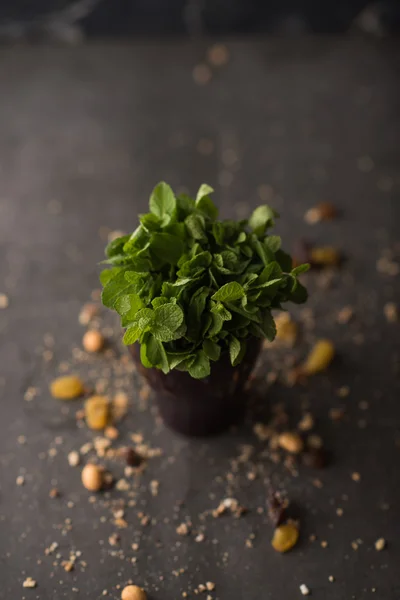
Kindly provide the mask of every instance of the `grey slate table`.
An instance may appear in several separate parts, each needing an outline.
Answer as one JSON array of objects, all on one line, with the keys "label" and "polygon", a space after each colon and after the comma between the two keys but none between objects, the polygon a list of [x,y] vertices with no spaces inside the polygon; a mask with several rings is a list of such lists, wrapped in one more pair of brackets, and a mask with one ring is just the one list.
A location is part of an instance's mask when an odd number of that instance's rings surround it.
[{"label": "grey slate table", "polygon": [[[9,307],[0,311],[0,471],[0,599],[120,598],[118,588],[131,579],[144,586],[153,600],[176,600],[208,580],[217,584],[210,597],[221,600],[291,600],[301,597],[299,586],[306,583],[316,600],[400,599],[399,451],[400,419],[398,376],[399,324],[388,324],[383,314],[384,303],[396,300],[397,278],[377,271],[375,262],[386,252],[399,253],[399,44],[396,40],[323,39],[229,42],[231,60],[203,87],[193,83],[192,68],[204,59],[205,45],[184,43],[92,43],[78,47],[3,47],[0,56],[0,291],[9,297]],[[223,216],[245,216],[263,197],[283,213],[279,231],[287,239],[307,238],[341,247],[348,261],[330,289],[313,293],[310,302],[316,321],[314,336],[330,336],[335,342],[339,357],[328,374],[315,378],[307,392],[321,435],[334,456],[330,468],[317,473],[301,468],[298,477],[289,477],[283,467],[265,461],[264,470],[283,483],[301,519],[301,542],[288,556],[277,555],[270,546],[271,526],[257,508],[265,506],[266,489],[262,477],[251,483],[243,472],[238,481],[236,497],[250,509],[248,516],[236,520],[229,516],[199,522],[198,514],[215,507],[225,495],[224,477],[241,444],[254,444],[251,426],[208,442],[183,440],[155,424],[151,412],[133,408],[122,426],[122,440],[140,429],[148,443],[163,448],[163,457],[150,461],[135,508],[126,509],[128,528],[120,531],[120,546],[110,547],[107,537],[115,531],[104,503],[119,497],[116,490],[92,505],[80,483],[79,470],[69,467],[66,454],[94,436],[75,425],[74,408],[63,407],[49,396],[47,385],[60,361],[68,359],[83,335],[76,315],[97,284],[97,262],[102,256],[101,228],[134,229],[137,212],[144,212],[151,187],[161,179],[194,191],[204,181],[214,185]],[[303,221],[304,210],[321,200],[331,200],[343,213],[336,222],[312,228]],[[301,390],[276,386],[269,393],[271,402],[285,401],[289,414],[297,414]],[[179,537],[174,530],[186,517],[205,528],[205,540],[198,544],[192,536]],[[44,366],[40,349],[46,332],[54,335],[54,360]],[[81,563],[69,574],[59,564],[72,550],[81,552]],[[356,316],[347,326],[336,325],[337,310],[351,304]],[[346,405],[346,419],[337,425],[327,418],[330,406]],[[157,522],[141,529],[135,512],[141,507]],[[160,494],[152,498],[148,486],[152,479],[160,480]],[[41,390],[30,403],[23,399],[29,386]],[[347,399],[338,399],[335,391],[346,384],[351,389]],[[36,589],[24,589],[21,584],[28,575],[37,581]],[[388,547],[378,554],[373,543],[384,536]],[[54,540],[60,545],[54,555],[46,556],[44,551]],[[52,486],[60,489],[60,499],[48,498]],[[16,486],[17,475],[24,475],[24,486]],[[324,483],[321,489],[311,483],[317,477]],[[351,479],[353,471],[361,474],[359,483]],[[184,567],[184,573],[175,577],[171,571]],[[140,537],[137,553],[130,546]]]}]

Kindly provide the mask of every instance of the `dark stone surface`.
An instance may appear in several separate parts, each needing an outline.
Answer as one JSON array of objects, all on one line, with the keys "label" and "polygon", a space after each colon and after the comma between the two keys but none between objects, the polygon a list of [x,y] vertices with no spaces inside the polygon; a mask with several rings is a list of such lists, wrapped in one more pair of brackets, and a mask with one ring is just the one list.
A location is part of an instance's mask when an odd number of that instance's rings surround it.
[{"label": "dark stone surface", "polygon": [[[8,294],[10,307],[0,311],[0,420],[3,430],[0,439],[0,597],[9,599],[120,598],[116,587],[132,579],[147,589],[151,599],[175,600],[201,583],[216,582],[212,598],[223,600],[291,600],[300,597],[299,584],[306,583],[316,600],[399,599],[399,446],[398,325],[385,322],[383,304],[396,298],[397,279],[377,271],[376,262],[386,248],[395,251],[399,230],[399,43],[394,41],[370,42],[348,39],[312,39],[294,42],[230,43],[231,61],[203,88],[192,83],[192,67],[204,57],[204,47],[187,44],[95,44],[77,48],[10,48],[0,51],[0,100],[0,292]],[[97,284],[97,265],[104,245],[98,228],[134,229],[137,211],[144,211],[150,189],[161,178],[194,191],[203,180],[213,184],[224,216],[245,215],[259,200],[259,186],[283,216],[278,228],[286,240],[306,239],[340,246],[348,260],[328,290],[321,290],[308,278],[316,324],[300,349],[303,356],[314,335],[333,338],[339,357],[328,373],[314,378],[306,389],[276,386],[268,392],[269,404],[284,401],[293,420],[298,417],[299,403],[307,396],[333,462],[327,470],[314,472],[304,466],[296,478],[264,457],[261,443],[256,452],[261,475],[252,482],[246,477],[248,466],[241,466],[230,491],[225,477],[242,444],[255,444],[251,426],[209,442],[187,441],[160,427],[148,411],[140,412],[136,403],[122,427],[120,443],[127,443],[130,431],[143,431],[146,442],[164,449],[164,456],[151,460],[136,495],[137,506],[126,508],[127,529],[120,530],[121,546],[110,547],[107,536],[116,531],[103,494],[94,505],[80,484],[79,470],[68,466],[66,455],[94,436],[76,427],[74,413],[81,403],[60,404],[50,398],[46,385],[82,338],[77,313]],[[277,555],[270,546],[272,531],[265,514],[257,514],[257,507],[264,507],[270,480],[286,490],[301,521],[301,544],[287,556]],[[340,220],[311,228],[302,218],[306,209],[321,199],[333,201],[343,213]],[[200,519],[199,514],[215,507],[229,493],[251,510],[245,518]],[[176,535],[175,527],[187,517],[205,528],[205,542]],[[67,574],[59,564],[74,549],[88,565]],[[40,349],[46,332],[55,335],[54,360],[44,364]],[[354,320],[346,326],[336,325],[336,312],[349,303],[355,310]],[[340,405],[347,407],[344,422],[334,424],[328,417],[329,408]],[[214,142],[214,151],[206,156],[196,150],[202,137]],[[142,510],[158,521],[142,528],[135,512]],[[31,402],[24,401],[24,392],[32,385],[41,391]],[[62,558],[44,555],[44,549],[55,541]],[[379,537],[387,538],[388,548],[378,554],[373,543]],[[22,589],[26,575],[38,581],[38,589]],[[150,480],[160,480],[159,496],[149,494]],[[345,384],[351,388],[347,399],[338,398],[336,390]],[[60,499],[48,498],[52,486],[61,489]],[[64,521],[71,518],[71,530],[62,535]],[[15,485],[18,474],[25,475],[25,486]],[[321,489],[311,484],[316,476],[324,483]],[[352,472],[360,472],[362,481],[352,482]],[[177,578],[171,572],[182,567],[187,570]],[[254,532],[253,549],[244,542]],[[108,499],[125,497],[115,489]],[[310,534],[318,535],[318,542],[308,542]],[[362,539],[356,552],[351,541]],[[139,552],[130,548],[140,538]]]}]

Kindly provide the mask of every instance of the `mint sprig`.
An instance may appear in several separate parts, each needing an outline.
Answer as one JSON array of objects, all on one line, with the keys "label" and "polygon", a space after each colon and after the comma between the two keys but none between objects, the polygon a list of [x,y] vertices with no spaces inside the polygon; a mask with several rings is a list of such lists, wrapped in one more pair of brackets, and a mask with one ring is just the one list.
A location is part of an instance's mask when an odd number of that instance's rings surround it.
[{"label": "mint sprig", "polygon": [[195,200],[184,194],[176,196],[168,185],[162,182],[155,187],[150,198],[150,212],[139,217],[140,224],[132,234],[115,240],[106,247],[106,262],[112,267],[103,271],[100,277],[103,287],[102,300],[104,305],[117,311],[125,328],[124,343],[128,345],[137,342],[141,344],[141,359],[145,367],[156,367],[167,373],[172,369],[187,371],[194,378],[208,377],[213,361],[218,361],[223,353],[229,354],[232,365],[238,365],[245,354],[247,344],[254,336],[274,340],[276,329],[271,310],[282,307],[285,302],[303,303],[307,297],[306,289],[298,280],[298,275],[308,270],[308,265],[292,266],[292,258],[281,249],[281,237],[267,234],[279,215],[267,205],[259,206],[246,221],[218,220],[218,210],[209,195],[214,191],[206,184],[201,185]]}]

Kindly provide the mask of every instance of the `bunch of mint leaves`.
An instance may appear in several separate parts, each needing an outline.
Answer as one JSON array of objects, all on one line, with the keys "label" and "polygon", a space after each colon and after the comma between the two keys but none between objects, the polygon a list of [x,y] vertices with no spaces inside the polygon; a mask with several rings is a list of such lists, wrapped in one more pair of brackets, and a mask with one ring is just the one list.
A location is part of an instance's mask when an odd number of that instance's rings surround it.
[{"label": "bunch of mint leaves", "polygon": [[117,311],[125,328],[124,343],[128,345],[139,342],[141,346],[141,361],[145,367],[156,367],[167,373],[172,369],[187,371],[193,378],[204,378],[210,374],[210,361],[218,361],[223,353],[229,353],[231,364],[237,366],[245,355],[246,345],[256,338],[275,339],[276,329],[271,309],[281,309],[284,302],[303,303],[307,297],[307,291],[298,280],[298,275],[308,269],[308,264],[292,268],[292,258],[281,249],[280,236],[266,234],[278,215],[267,205],[257,207],[248,220],[218,220],[218,209],[210,198],[213,189],[205,184],[201,185],[195,200],[185,194],[175,195],[166,183],[160,182],[153,191],[149,201],[150,212],[139,216],[140,224],[133,233],[114,240],[106,248],[107,263],[112,267],[102,271],[100,278],[103,286],[102,301],[104,305]]}]

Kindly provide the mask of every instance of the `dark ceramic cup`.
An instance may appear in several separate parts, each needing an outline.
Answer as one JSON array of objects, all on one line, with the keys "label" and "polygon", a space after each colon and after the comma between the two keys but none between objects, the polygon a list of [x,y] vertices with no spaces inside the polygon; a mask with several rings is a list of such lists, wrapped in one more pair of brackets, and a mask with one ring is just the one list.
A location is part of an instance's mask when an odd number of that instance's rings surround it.
[{"label": "dark ceramic cup", "polygon": [[258,357],[260,346],[259,340],[254,338],[249,340],[246,354],[239,366],[232,367],[227,353],[222,355],[219,361],[211,363],[211,374],[205,379],[194,379],[186,372],[174,370],[165,375],[161,370],[154,368],[145,368],[140,361],[140,349],[138,343],[128,347],[139,372],[143,375],[155,392],[156,400],[162,420],[172,429],[182,434],[190,436],[208,436],[222,432],[243,419],[246,409],[246,400],[245,385]]}]

